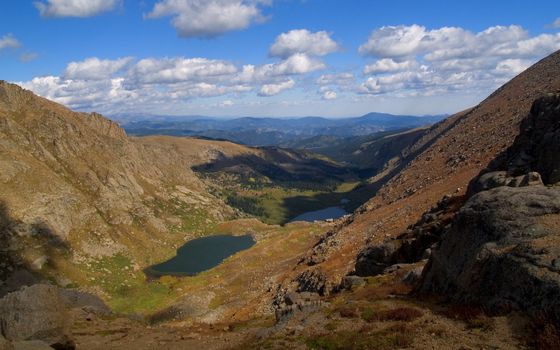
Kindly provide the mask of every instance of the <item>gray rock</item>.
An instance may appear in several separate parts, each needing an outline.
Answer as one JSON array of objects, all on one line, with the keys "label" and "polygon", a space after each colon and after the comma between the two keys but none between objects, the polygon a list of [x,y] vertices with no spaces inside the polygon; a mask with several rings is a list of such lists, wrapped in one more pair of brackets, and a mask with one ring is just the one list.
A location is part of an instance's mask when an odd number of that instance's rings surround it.
[{"label": "gray rock", "polygon": [[284,295],[282,302],[278,303],[277,307],[278,306],[275,310],[275,317],[278,322],[285,320],[297,312],[306,312],[310,311],[315,310],[323,305],[323,302],[319,294],[310,292],[289,292]]},{"label": "gray rock", "polygon": [[64,304],[56,287],[48,285],[36,285],[29,287],[25,287],[19,291],[11,293],[0,299],[0,322],[2,333],[7,339],[12,341],[35,340],[43,340],[49,344],[60,343],[67,343],[68,339],[66,335],[67,325],[66,326],[67,316]]},{"label": "gray rock", "polygon": [[544,185],[544,184],[540,175],[538,172],[531,172],[526,175],[523,178],[520,184],[520,187],[533,186],[540,186]]},{"label": "gray rock", "polygon": [[427,248],[427,250],[426,248],[422,254],[421,260],[422,258],[422,260],[429,259],[432,253],[432,249],[431,248]]},{"label": "gray rock", "polygon": [[350,276],[344,276],[342,279],[341,283],[341,287],[342,289],[351,290],[354,288],[362,286],[366,284],[366,280],[364,278],[357,276],[352,275]]},{"label": "gray rock", "polygon": [[424,265],[417,267],[410,271],[402,278],[402,282],[408,285],[415,286],[420,282],[424,268]]},{"label": "gray rock", "polygon": [[390,274],[396,272],[401,269],[405,268],[409,266],[409,264],[405,264],[399,263],[401,264],[395,264],[388,267],[384,270],[383,269],[383,274]]},{"label": "gray rock", "polygon": [[492,308],[511,307],[537,314],[543,311],[550,311],[560,317],[560,276],[555,270],[554,260],[560,258],[560,233],[557,228],[548,226],[544,220],[552,215],[560,215],[560,188],[548,188],[543,186],[519,187],[501,187],[482,192],[472,197],[460,211],[444,238],[439,249],[434,252],[428,264],[421,290],[446,294],[457,300],[480,303]]},{"label": "gray rock", "polygon": [[289,292],[291,293],[287,293],[285,297],[285,301],[287,305],[300,305],[302,306],[313,301],[320,300],[320,296],[316,293],[304,292],[299,293],[297,292]]},{"label": "gray rock", "polygon": [[512,179],[508,176],[506,171],[494,171],[482,175],[477,178],[477,180],[472,183],[469,192],[476,193],[498,187],[507,186],[510,184]]},{"label": "gray rock", "polygon": [[98,297],[92,294],[87,293],[74,290],[64,289],[59,289],[59,294],[61,299],[67,308],[80,308],[91,313],[98,315],[107,315],[112,313],[111,309]]},{"label": "gray rock", "polygon": [[377,246],[369,247],[364,250],[358,255],[355,267],[356,276],[374,276],[383,273],[386,268],[394,264],[395,260],[395,255],[402,243],[401,241],[393,240]]},{"label": "gray rock", "polygon": [[314,269],[310,270],[307,270],[300,274],[295,280],[298,286],[296,291],[300,293],[303,292],[307,292],[316,293],[320,295],[325,295],[329,293],[329,289],[327,285],[327,278],[324,272],[319,269]]}]

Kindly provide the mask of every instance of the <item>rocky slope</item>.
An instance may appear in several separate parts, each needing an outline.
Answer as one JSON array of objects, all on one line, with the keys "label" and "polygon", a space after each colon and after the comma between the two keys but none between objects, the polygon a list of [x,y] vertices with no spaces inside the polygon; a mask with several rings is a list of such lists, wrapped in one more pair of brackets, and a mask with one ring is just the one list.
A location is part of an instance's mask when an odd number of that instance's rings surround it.
[{"label": "rocky slope", "polygon": [[358,210],[353,216],[338,224],[337,228],[326,234],[310,252],[303,258],[293,274],[293,282],[281,288],[295,291],[308,282],[301,283],[297,276],[314,276],[315,292],[336,290],[343,276],[354,271],[357,254],[367,246],[377,246],[387,239],[407,232],[407,227],[413,225],[421,215],[433,207],[445,194],[460,197],[465,193],[469,181],[485,168],[490,161],[512,144],[518,132],[520,122],[528,113],[534,100],[547,93],[560,91],[560,52],[556,52],[533,66],[499,89],[476,107],[452,116],[432,127],[396,161],[388,164],[386,171],[370,181],[384,184],[376,196]]}]

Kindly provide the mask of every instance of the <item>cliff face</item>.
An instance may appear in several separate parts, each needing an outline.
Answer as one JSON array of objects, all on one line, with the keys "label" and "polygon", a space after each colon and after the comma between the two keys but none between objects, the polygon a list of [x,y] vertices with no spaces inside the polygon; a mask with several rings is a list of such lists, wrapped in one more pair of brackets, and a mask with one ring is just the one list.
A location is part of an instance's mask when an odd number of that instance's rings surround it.
[{"label": "cliff face", "polygon": [[476,107],[452,116],[432,127],[395,162],[388,164],[387,171],[370,180],[383,185],[375,197],[363,206],[352,216],[322,238],[320,242],[302,259],[296,274],[309,269],[323,271],[327,276],[325,283],[332,287],[337,286],[343,276],[354,270],[357,253],[367,246],[380,244],[386,239],[406,232],[407,227],[415,223],[420,216],[446,195],[460,196],[464,194],[469,181],[488,165],[490,161],[511,145],[519,131],[519,123],[528,114],[534,100],[547,93],[560,91],[560,52],[556,52],[533,66],[496,91]]},{"label": "cliff face", "polygon": [[[43,261],[39,269],[43,272],[56,274],[60,271],[84,284],[88,277],[79,272],[92,261],[121,254],[132,260],[134,266],[138,268],[167,257],[188,238],[201,234],[214,223],[236,215],[235,211],[207,191],[205,184],[194,175],[190,167],[210,161],[222,155],[232,157],[254,151],[233,143],[159,137],[145,138],[128,138],[123,129],[113,122],[96,113],[75,113],[62,106],[39,97],[12,84],[0,81],[0,198],[3,210],[3,240],[7,240],[20,266],[31,265],[38,259]],[[41,248],[32,249],[32,244]]]}]

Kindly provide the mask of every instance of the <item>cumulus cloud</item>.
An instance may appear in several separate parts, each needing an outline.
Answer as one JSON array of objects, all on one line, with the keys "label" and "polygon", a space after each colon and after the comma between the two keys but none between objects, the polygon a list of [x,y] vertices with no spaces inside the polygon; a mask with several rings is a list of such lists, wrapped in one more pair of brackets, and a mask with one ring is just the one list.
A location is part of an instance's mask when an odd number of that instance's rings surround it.
[{"label": "cumulus cloud", "polygon": [[107,113],[119,113],[125,110],[145,110],[145,108],[165,108],[199,98],[246,94],[252,92],[259,96],[266,97],[276,95],[297,85],[296,78],[325,68],[324,62],[304,54],[295,54],[271,64],[255,65],[248,64],[240,66],[228,61],[197,57],[193,58],[177,57],[169,58],[146,58],[138,60],[130,57],[125,57],[112,60],[93,57],[77,62],[70,62],[60,76],[38,77],[19,84],[43,96],[75,109],[86,110],[94,109]]},{"label": "cumulus cloud", "polygon": [[528,32],[521,27],[516,25],[491,27],[477,34],[459,27],[446,27],[430,30],[418,25],[402,26],[387,26],[373,31],[367,42],[360,46],[359,51],[362,55],[385,58],[395,58],[410,57],[423,54],[427,60],[433,61],[457,58],[471,58],[481,56],[500,56],[505,57],[513,55],[520,56],[544,55],[560,48],[560,33],[552,34],[542,34],[535,37],[530,37]]},{"label": "cumulus cloud", "polygon": [[495,68],[497,73],[503,74],[503,75],[508,77],[517,75],[527,69],[533,62],[529,60],[519,59],[507,59],[499,62],[498,63]]},{"label": "cumulus cloud", "polygon": [[38,9],[42,17],[91,17],[114,9],[121,4],[122,0],[48,0],[44,1],[38,1],[34,2],[35,7]]},{"label": "cumulus cloud", "polygon": [[122,88],[122,79],[117,78],[105,80],[94,81],[66,80],[60,77],[54,76],[34,77],[31,81],[19,83],[22,87],[33,91],[39,95],[77,109],[86,108],[102,108],[109,103],[126,105],[127,100],[135,100],[138,96],[138,92],[128,91]]},{"label": "cumulus cloud", "polygon": [[367,75],[372,75],[359,85],[358,92],[365,94],[381,94],[390,93],[424,95],[457,90],[490,91],[521,72],[537,60],[555,51],[560,49],[560,33],[532,36],[523,28],[515,25],[491,27],[477,33],[458,27],[446,27],[430,30],[425,27],[417,25],[406,25],[382,27],[372,32],[368,40],[359,47],[359,53],[367,57],[373,57],[378,59],[365,66],[363,72]]},{"label": "cumulus cloud", "polygon": [[230,76],[237,72],[237,67],[230,62],[219,60],[212,60],[204,58],[185,58],[180,57],[176,58],[171,58],[157,59],[153,58],[143,59],[138,62],[134,66],[129,73],[130,82],[142,84],[155,84],[176,83],[188,81],[203,82],[208,79],[223,76]]},{"label": "cumulus cloud", "polygon": [[274,57],[280,57],[285,58],[295,54],[301,54],[301,53],[314,56],[323,56],[339,50],[339,46],[330,36],[326,31],[311,32],[306,29],[290,30],[289,32],[280,34],[270,49],[269,54]]},{"label": "cumulus cloud", "polygon": [[554,22],[551,25],[551,27],[556,28],[560,28],[560,17],[556,18]]},{"label": "cumulus cloud", "polygon": [[385,58],[375,62],[371,64],[366,65],[363,71],[365,75],[366,74],[373,74],[386,73],[406,70],[411,69],[417,66],[417,63],[413,60],[406,60],[401,62],[397,62],[390,58]]},{"label": "cumulus cloud", "polygon": [[11,48],[19,48],[22,44],[15,38],[10,34],[7,34],[0,38],[0,50]]},{"label": "cumulus cloud", "polygon": [[262,5],[266,5],[270,1],[258,0],[163,0],[156,3],[153,9],[145,18],[153,19],[170,16],[172,17],[171,23],[175,28],[179,36],[187,38],[195,37],[204,38],[210,38],[215,37],[227,32],[244,29],[248,27],[253,23],[262,21],[266,18],[262,14],[261,9]]},{"label": "cumulus cloud", "polygon": [[289,57],[285,60],[273,66],[274,74],[278,75],[293,74],[303,74],[326,68],[325,64],[318,60],[311,58],[307,54],[298,53],[300,54],[295,54]]},{"label": "cumulus cloud", "polygon": [[65,79],[78,80],[101,80],[109,78],[129,64],[134,59],[130,57],[127,57],[115,60],[100,60],[99,58],[93,57],[80,62],[72,62],[68,64],[63,75]]},{"label": "cumulus cloud", "polygon": [[260,96],[266,97],[276,95],[282,92],[283,91],[293,88],[295,85],[295,81],[291,79],[290,79],[283,82],[271,84],[266,84],[262,86],[260,90],[259,95]]}]

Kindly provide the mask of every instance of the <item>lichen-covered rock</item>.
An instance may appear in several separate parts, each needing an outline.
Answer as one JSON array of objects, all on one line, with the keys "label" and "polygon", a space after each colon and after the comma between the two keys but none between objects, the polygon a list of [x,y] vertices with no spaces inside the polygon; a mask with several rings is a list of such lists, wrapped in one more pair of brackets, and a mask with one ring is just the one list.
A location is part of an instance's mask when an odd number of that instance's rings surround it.
[{"label": "lichen-covered rock", "polygon": [[19,291],[11,293],[0,299],[0,326],[1,332],[9,341],[41,340],[51,344],[61,343],[60,344],[68,343],[67,330],[67,316],[65,304],[61,298],[57,287],[48,285],[39,284],[29,287],[25,287]]},{"label": "lichen-covered rock", "polygon": [[460,211],[456,219],[446,234],[439,249],[434,252],[426,270],[421,290],[447,294],[454,299],[466,302],[474,302],[493,307],[512,307],[537,314],[542,311],[552,311],[560,317],[560,276],[554,262],[560,258],[560,189],[541,186],[514,188],[505,186],[482,192],[472,197]]}]

